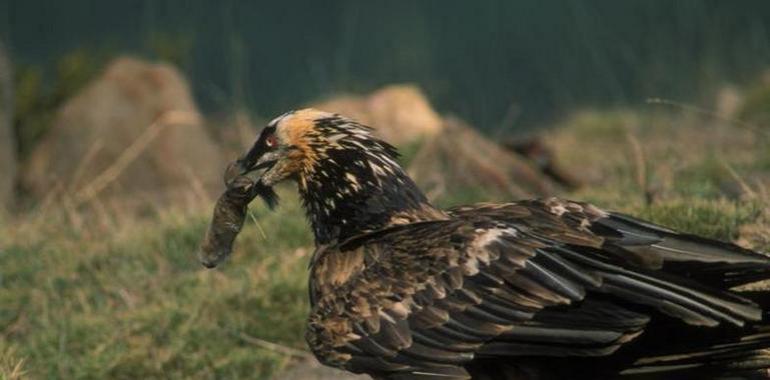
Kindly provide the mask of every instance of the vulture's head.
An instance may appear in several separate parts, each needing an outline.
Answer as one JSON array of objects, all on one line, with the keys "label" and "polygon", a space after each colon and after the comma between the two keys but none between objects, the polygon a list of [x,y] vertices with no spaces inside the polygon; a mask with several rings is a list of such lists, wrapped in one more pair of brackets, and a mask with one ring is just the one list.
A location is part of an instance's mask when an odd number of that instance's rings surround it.
[{"label": "vulture's head", "polygon": [[261,132],[254,145],[229,168],[226,175],[226,181],[255,172],[259,186],[270,188],[285,180],[295,180],[319,242],[328,236],[339,237],[348,225],[379,227],[393,214],[405,210],[418,208],[428,202],[397,162],[397,152],[393,146],[375,137],[372,129],[348,118],[335,114],[312,109],[305,109],[289,112],[271,121]]},{"label": "vulture's head", "polygon": [[304,109],[286,113],[270,122],[262,131],[250,150],[235,162],[228,171],[227,177],[232,177],[258,171],[262,173],[259,180],[262,185],[271,187],[287,179],[296,180],[302,191],[307,190],[315,182],[330,179],[334,180],[335,187],[354,187],[368,181],[378,182],[387,176],[401,170],[396,161],[397,153],[394,147],[374,137],[370,128],[343,116],[313,109]]}]

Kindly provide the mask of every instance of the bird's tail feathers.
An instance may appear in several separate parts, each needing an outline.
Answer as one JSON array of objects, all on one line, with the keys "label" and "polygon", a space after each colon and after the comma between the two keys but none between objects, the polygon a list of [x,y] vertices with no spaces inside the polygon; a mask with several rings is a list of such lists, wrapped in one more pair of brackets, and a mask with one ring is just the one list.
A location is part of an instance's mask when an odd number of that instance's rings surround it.
[{"label": "bird's tail feathers", "polygon": [[678,352],[640,358],[629,368],[621,372],[621,378],[639,380],[645,379],[672,380],[720,379],[741,380],[770,379],[770,326],[758,327],[756,333],[739,337],[731,341],[712,345],[706,348],[688,351]]},{"label": "bird's tail feathers", "polygon": [[679,232],[619,213],[611,213],[608,217],[595,221],[597,232],[605,236],[612,247],[621,249],[625,257],[637,257],[640,264],[653,267],[661,267],[664,271],[688,276],[703,283],[725,289],[757,281],[770,279],[770,256],[749,250],[730,243]]}]

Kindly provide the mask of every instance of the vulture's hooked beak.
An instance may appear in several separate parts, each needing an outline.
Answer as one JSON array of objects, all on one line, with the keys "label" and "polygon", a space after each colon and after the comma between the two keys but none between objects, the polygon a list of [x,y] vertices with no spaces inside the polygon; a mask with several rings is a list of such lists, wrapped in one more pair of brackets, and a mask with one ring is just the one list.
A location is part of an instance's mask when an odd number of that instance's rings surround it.
[{"label": "vulture's hooked beak", "polygon": [[[263,174],[270,170],[282,156],[283,150],[266,151],[262,144],[257,144],[243,156],[229,165],[226,170],[224,178],[226,186],[231,189],[236,178],[243,176],[247,176],[257,183]],[[251,175],[258,172],[258,176]]]},{"label": "vulture's hooked beak", "polygon": [[224,178],[225,185],[229,188],[235,185],[235,181],[237,177],[247,176],[256,182],[258,182],[262,175],[275,164],[276,160],[271,160],[257,163],[253,165],[249,165],[245,159],[239,159],[229,164],[225,171]]}]

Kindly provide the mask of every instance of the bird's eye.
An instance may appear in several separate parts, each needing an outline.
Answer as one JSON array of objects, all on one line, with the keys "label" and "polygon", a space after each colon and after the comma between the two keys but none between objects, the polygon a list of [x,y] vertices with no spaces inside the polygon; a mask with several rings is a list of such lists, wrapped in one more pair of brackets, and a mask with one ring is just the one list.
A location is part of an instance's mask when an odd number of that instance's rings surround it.
[{"label": "bird's eye", "polygon": [[271,148],[277,145],[277,140],[275,136],[276,135],[270,134],[272,135],[268,135],[265,141],[266,146],[270,148]]}]

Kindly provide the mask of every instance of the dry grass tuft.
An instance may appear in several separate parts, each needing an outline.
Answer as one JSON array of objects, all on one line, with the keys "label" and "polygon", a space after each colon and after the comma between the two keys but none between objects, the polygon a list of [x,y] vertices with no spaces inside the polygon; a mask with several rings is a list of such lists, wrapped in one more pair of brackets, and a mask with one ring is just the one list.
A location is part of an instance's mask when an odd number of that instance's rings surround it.
[{"label": "dry grass tuft", "polygon": [[0,350],[0,380],[20,380],[26,377],[25,376],[26,372],[24,368],[25,364],[25,360],[17,355],[15,348],[5,348]]}]

